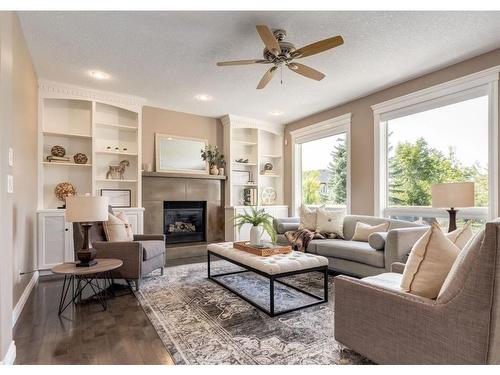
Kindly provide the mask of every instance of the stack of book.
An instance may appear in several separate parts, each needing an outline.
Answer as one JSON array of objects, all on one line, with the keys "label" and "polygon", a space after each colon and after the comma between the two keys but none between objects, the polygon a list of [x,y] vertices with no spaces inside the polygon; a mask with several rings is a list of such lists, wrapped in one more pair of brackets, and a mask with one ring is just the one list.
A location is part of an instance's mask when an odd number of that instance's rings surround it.
[{"label": "stack of book", "polygon": [[55,156],[49,155],[51,156],[47,156],[47,161],[52,162],[59,162],[66,163],[70,162],[70,158],[68,157],[61,157]]},{"label": "stack of book", "polygon": [[271,170],[263,170],[261,173],[261,175],[272,176],[277,176],[277,173],[275,171]]},{"label": "stack of book", "polygon": [[249,206],[253,206],[257,205],[258,196],[257,192],[257,188],[245,188],[243,191],[243,195],[244,205]]}]

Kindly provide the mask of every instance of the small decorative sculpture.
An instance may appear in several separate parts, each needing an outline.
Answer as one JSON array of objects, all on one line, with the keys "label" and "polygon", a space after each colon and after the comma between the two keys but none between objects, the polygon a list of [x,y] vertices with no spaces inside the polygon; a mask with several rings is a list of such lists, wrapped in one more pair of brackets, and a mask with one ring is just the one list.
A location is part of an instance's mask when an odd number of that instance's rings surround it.
[{"label": "small decorative sculpture", "polygon": [[78,164],[86,164],[88,160],[88,157],[83,153],[78,153],[73,156],[73,158],[75,163]]},{"label": "small decorative sculpture", "polygon": [[52,147],[51,151],[51,155],[53,156],[60,157],[64,157],[66,153],[66,151],[64,147],[57,145],[56,145]]},{"label": "small decorative sculpture", "polygon": [[117,165],[113,166],[109,166],[109,170],[106,174],[106,179],[115,179],[123,180],[124,178],[125,169],[130,166],[130,162],[127,160],[123,160]]},{"label": "small decorative sculpture", "polygon": [[272,171],[273,169],[273,164],[271,163],[266,163],[264,166],[264,171]]},{"label": "small decorative sculpture", "polygon": [[262,194],[262,203],[265,205],[271,205],[275,204],[275,203],[277,196],[276,190],[272,187],[267,187],[263,189]]},{"label": "small decorative sculpture", "polygon": [[77,192],[75,187],[69,182],[62,182],[58,184],[57,184],[54,190],[55,195],[57,199],[63,202],[63,206],[57,208],[65,208],[66,202],[65,202],[67,197],[76,195]]}]

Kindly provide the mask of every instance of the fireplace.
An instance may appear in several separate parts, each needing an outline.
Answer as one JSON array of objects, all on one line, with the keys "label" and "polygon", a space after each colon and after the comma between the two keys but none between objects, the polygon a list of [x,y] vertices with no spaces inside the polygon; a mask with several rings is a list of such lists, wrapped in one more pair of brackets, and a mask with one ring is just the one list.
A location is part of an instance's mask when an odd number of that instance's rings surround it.
[{"label": "fireplace", "polygon": [[207,201],[164,201],[164,233],[166,236],[166,243],[169,244],[179,243],[198,242],[206,241],[206,213]]}]

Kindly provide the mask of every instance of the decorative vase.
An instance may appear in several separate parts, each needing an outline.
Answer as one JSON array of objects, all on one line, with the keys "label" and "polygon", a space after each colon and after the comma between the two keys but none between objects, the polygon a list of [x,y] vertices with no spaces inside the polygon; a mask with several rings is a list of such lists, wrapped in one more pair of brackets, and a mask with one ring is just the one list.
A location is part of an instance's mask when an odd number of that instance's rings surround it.
[{"label": "decorative vase", "polygon": [[73,156],[73,158],[75,163],[78,164],[86,164],[88,160],[88,157],[83,153],[78,153]]},{"label": "decorative vase", "polygon": [[219,168],[219,173],[218,174],[222,176],[224,175],[224,168]]},{"label": "decorative vase", "polygon": [[219,170],[216,165],[213,165],[210,169],[210,174],[213,175],[217,175],[219,174]]},{"label": "decorative vase", "polygon": [[263,232],[263,230],[261,226],[252,226],[252,228],[250,230],[250,244],[253,245],[260,245],[261,243],[261,239]]}]

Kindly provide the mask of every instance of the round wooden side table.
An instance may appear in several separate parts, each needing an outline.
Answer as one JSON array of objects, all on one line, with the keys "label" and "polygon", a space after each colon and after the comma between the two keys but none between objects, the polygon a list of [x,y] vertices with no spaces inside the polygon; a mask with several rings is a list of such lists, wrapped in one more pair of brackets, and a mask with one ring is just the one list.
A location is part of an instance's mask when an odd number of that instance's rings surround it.
[{"label": "round wooden side table", "polygon": [[[65,263],[55,266],[50,270],[55,274],[60,274],[64,275],[64,279],[58,311],[59,316],[72,304],[76,304],[77,300],[81,297],[84,290],[87,286],[91,288],[95,296],[105,311],[107,308],[107,298],[109,293],[106,289],[112,285],[111,271],[123,266],[123,261],[118,259],[96,259],[98,264],[88,267],[77,267],[77,263]],[[99,284],[98,279],[104,280],[104,285],[102,286]],[[72,292],[69,297],[70,301],[66,302],[70,288]]]}]

